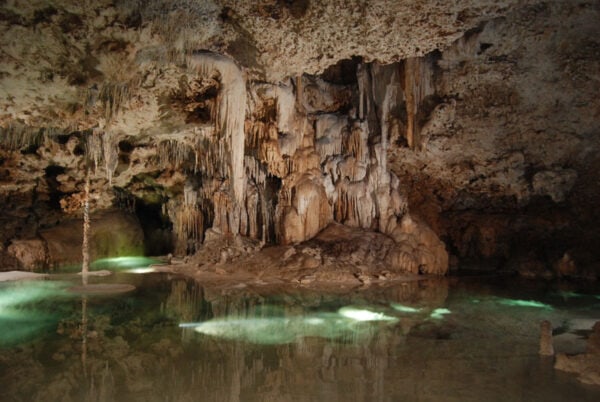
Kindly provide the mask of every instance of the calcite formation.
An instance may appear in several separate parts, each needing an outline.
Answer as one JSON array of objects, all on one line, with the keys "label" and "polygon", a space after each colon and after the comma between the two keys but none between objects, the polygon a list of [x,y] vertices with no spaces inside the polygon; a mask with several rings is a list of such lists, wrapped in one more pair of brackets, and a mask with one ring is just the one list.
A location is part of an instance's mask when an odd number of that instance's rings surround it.
[{"label": "calcite formation", "polygon": [[[333,224],[380,233],[394,242],[384,259],[405,272],[445,274],[450,268],[509,268],[535,276],[596,277],[599,217],[595,205],[600,189],[595,173],[600,166],[598,133],[599,9],[597,1],[368,1],[264,1],[247,3],[219,0],[55,2],[11,0],[0,4],[0,198],[3,204],[0,258],[8,269],[22,262],[34,267],[57,263],[37,256],[50,245],[42,233],[69,224],[84,188],[86,170],[91,170],[91,211],[119,210],[138,218],[146,253],[184,255],[199,252],[207,236],[243,236],[264,245],[294,245],[308,241]],[[570,256],[570,270],[559,268],[564,255]],[[21,251],[29,243],[33,248],[29,257]]]}]

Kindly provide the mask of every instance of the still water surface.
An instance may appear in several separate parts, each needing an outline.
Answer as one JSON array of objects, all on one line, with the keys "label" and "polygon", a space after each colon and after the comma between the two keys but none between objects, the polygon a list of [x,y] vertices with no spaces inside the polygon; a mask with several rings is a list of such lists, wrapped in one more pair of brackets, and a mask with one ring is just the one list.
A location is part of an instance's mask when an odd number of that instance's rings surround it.
[{"label": "still water surface", "polygon": [[71,275],[43,281],[25,281],[0,285],[0,401],[559,401],[600,401],[600,387],[582,385],[571,375],[553,370],[552,359],[538,357],[539,322],[547,318],[558,328],[556,349],[582,350],[587,324],[600,319],[600,298],[594,289],[560,290],[556,284],[543,285],[498,278],[471,278],[430,280],[363,289],[325,293],[299,288],[235,286],[205,287],[187,279],[165,273],[119,274],[91,280],[96,283],[128,283],[137,286],[133,292],[112,295],[76,294],[68,290],[79,280]]}]

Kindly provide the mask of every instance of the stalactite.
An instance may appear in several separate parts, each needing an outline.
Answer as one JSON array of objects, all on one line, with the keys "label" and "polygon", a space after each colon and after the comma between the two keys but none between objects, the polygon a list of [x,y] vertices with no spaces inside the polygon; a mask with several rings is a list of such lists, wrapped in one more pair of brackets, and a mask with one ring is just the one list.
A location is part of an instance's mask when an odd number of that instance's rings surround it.
[{"label": "stalactite", "polygon": [[18,124],[10,124],[6,127],[0,127],[0,147],[13,151],[14,151],[32,146],[37,146],[41,144],[45,137],[45,130],[43,129],[31,127],[23,124]]},{"label": "stalactite", "polygon": [[246,173],[247,177],[254,181],[258,185],[264,188],[266,180],[267,173],[258,160],[250,156],[246,156],[244,166],[245,164]]},{"label": "stalactite", "polygon": [[195,251],[196,244],[202,242],[204,231],[202,210],[198,206],[198,192],[190,185],[185,185],[182,199],[170,201],[167,207],[167,211],[173,223],[173,229],[176,239],[176,252],[179,254],[184,254]]},{"label": "stalactite", "polygon": [[88,159],[94,161],[94,172],[96,173],[100,164],[102,163],[103,154],[103,150],[102,131],[97,129],[93,129],[90,133],[87,138],[87,144],[86,150]]},{"label": "stalactite", "polygon": [[242,206],[245,192],[244,159],[245,135],[244,130],[246,111],[246,84],[242,72],[231,59],[212,53],[197,53],[190,58],[190,66],[205,75],[211,74],[215,70],[220,73],[222,88],[218,101],[219,105],[216,122],[218,130],[223,136],[227,146],[220,149],[221,157],[227,156],[230,163],[230,178],[234,196],[237,204]]},{"label": "stalactite", "polygon": [[396,106],[398,97],[401,92],[401,87],[394,79],[396,75],[393,75],[388,85],[386,86],[381,116],[381,146],[383,151],[381,154],[381,158],[378,162],[383,175],[386,175],[387,171],[387,153],[390,135],[391,112]]},{"label": "stalactite", "polygon": [[[130,83],[121,83],[105,82],[101,84],[98,93],[98,99],[101,103],[104,111],[104,116],[107,122],[111,121],[113,117],[117,115],[125,103],[129,100],[131,95],[130,90]],[[88,103],[92,103],[88,97]]]},{"label": "stalactite", "polygon": [[105,131],[102,137],[103,156],[105,167],[106,176],[110,186],[112,186],[112,181],[113,175],[118,165],[118,143],[117,136],[111,131]]},{"label": "stalactite", "polygon": [[[169,139],[161,141],[158,145],[158,150],[157,152],[160,166],[164,168],[179,168],[184,166],[191,158],[193,151],[189,144],[178,139]],[[195,159],[195,165],[197,162],[197,156]]]},{"label": "stalactite", "polygon": [[361,120],[365,120],[370,113],[371,107],[371,99],[368,91],[372,90],[371,89],[371,79],[370,68],[368,64],[360,63],[357,68],[357,77],[359,93],[358,99],[359,105],[359,111],[358,118]]},{"label": "stalactite", "polygon": [[316,137],[317,139],[315,144],[317,152],[319,153],[322,162],[329,156],[342,154],[343,133],[348,123],[347,118],[335,115],[322,115],[317,118],[316,123]]},{"label": "stalactite", "polygon": [[431,63],[427,57],[421,58],[410,58],[404,61],[404,93],[406,100],[407,122],[407,132],[406,136],[409,147],[413,149],[420,147],[420,127],[418,126],[417,115],[419,107],[425,97],[434,93],[432,78]]},{"label": "stalactite", "polygon": [[87,158],[94,162],[94,173],[97,174],[98,167],[103,163],[107,180],[109,181],[109,185],[112,185],[112,178],[118,164],[118,139],[116,134],[110,131],[106,131],[95,129],[88,135],[86,144]]}]

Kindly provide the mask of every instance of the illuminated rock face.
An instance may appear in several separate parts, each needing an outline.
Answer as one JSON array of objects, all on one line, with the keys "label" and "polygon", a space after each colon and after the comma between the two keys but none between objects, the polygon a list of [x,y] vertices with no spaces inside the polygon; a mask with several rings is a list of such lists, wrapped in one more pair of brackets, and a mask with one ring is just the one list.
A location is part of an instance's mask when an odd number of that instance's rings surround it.
[{"label": "illuminated rock face", "polygon": [[567,252],[577,269],[568,276],[581,276],[580,268],[598,261],[598,210],[592,207],[600,191],[596,176],[599,150],[597,55],[598,8],[587,3],[496,2],[467,1],[450,5],[433,1],[351,2],[339,8],[322,1],[241,3],[225,0],[198,2],[153,0],[141,8],[137,2],[110,2],[106,0],[86,7],[56,0],[53,6],[22,1],[1,5],[0,82],[0,199],[3,205],[0,261],[16,263],[7,250],[10,241],[39,239],[41,231],[65,220],[64,213],[82,191],[86,166],[91,166],[93,210],[121,207],[138,214],[150,254],[192,254],[200,248],[208,230],[216,234],[245,236],[267,244],[293,244],[306,241],[333,223],[379,232],[393,239],[398,247],[387,259],[408,272],[446,273],[449,260],[494,267],[518,266],[525,259],[543,275],[553,274],[551,267]]}]

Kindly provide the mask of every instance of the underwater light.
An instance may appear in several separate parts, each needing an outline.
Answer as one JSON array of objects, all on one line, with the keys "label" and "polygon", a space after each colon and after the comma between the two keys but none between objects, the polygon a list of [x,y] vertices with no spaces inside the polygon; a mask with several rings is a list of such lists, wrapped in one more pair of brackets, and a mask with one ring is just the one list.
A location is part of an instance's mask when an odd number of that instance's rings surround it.
[{"label": "underwater light", "polygon": [[440,319],[444,318],[444,315],[451,314],[451,312],[449,309],[443,308],[435,308],[430,315],[430,318],[435,319]]},{"label": "underwater light", "polygon": [[242,341],[259,344],[283,344],[293,342],[304,337],[314,337],[330,339],[348,338],[354,340],[359,339],[366,339],[373,335],[373,327],[368,323],[378,321],[394,322],[398,319],[367,310],[346,307],[341,309],[342,313],[320,312],[306,315],[262,317],[258,318],[233,317],[217,318],[202,322],[188,322],[179,324],[179,328],[193,328],[196,332],[206,335],[232,340]]},{"label": "underwater light", "polygon": [[581,294],[573,291],[558,291],[557,294],[565,299],[572,298],[578,298],[583,297],[585,296]]},{"label": "underwater light", "polygon": [[217,319],[203,322],[193,328],[195,331],[203,334],[233,340],[241,340],[258,344],[280,344],[289,343],[295,340],[302,333],[296,328],[290,326],[291,320],[281,317],[271,317],[273,318]]},{"label": "underwater light", "polygon": [[139,256],[121,256],[123,257],[105,258],[99,259],[93,262],[91,265],[92,268],[121,268],[121,269],[146,267],[152,264],[160,262],[158,260],[147,257]]},{"label": "underwater light", "polygon": [[397,321],[398,318],[385,315],[384,313],[375,312],[365,309],[361,309],[350,307],[343,307],[338,310],[338,312],[341,316],[357,321]]},{"label": "underwater light", "polygon": [[550,310],[554,309],[550,305],[542,303],[537,301],[531,300],[509,299],[500,299],[499,303],[504,305],[518,307],[525,307],[540,308]]},{"label": "underwater light", "polygon": [[157,271],[155,269],[150,267],[145,267],[147,268],[138,268],[128,269],[123,272],[137,274],[143,274],[155,272]]},{"label": "underwater light", "polygon": [[51,300],[59,296],[64,297],[69,295],[64,291],[66,284],[62,282],[36,281],[14,282],[9,285],[0,285],[0,346],[15,344],[21,342],[43,330],[55,320],[54,314],[46,301]]},{"label": "underwater light", "polygon": [[403,305],[398,303],[391,303],[391,306],[394,310],[405,313],[416,313],[422,310],[421,308],[416,308],[408,306]]},{"label": "underwater light", "polygon": [[59,282],[37,281],[30,281],[26,282],[15,282],[8,286],[0,286],[0,309],[2,309],[36,301],[49,297],[64,294],[63,289],[66,284]]}]

